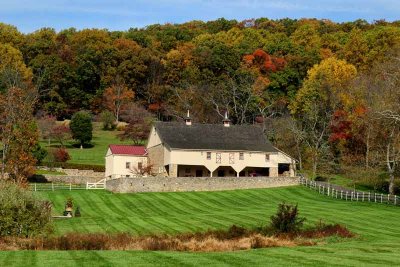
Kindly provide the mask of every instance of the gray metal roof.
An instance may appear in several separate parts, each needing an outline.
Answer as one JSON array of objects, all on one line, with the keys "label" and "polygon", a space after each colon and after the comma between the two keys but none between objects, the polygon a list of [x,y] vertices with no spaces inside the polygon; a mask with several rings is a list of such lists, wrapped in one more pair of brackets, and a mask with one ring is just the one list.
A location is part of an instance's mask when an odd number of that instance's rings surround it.
[{"label": "gray metal roof", "polygon": [[194,123],[189,126],[184,123],[170,122],[156,122],[154,125],[163,143],[169,147],[175,149],[215,150],[255,151],[268,152],[277,152],[277,149],[273,147],[271,143],[266,139],[261,128],[254,125],[231,125],[230,127],[226,127],[221,124],[198,124]]}]

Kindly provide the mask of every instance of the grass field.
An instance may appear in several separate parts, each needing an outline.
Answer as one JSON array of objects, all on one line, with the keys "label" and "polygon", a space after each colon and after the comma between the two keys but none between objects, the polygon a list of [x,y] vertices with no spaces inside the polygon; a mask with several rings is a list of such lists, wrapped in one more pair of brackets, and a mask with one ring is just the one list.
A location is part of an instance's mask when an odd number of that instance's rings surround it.
[{"label": "grass field", "polygon": [[[132,142],[126,141],[121,141],[117,135],[121,132],[115,131],[103,131],[101,123],[95,122],[93,124],[93,138],[91,143],[93,147],[82,149],[74,146],[75,142],[71,140],[67,142],[66,147],[72,159],[67,162],[79,164],[104,165],[105,164],[104,159],[109,144],[129,144]],[[41,147],[48,148],[59,144],[55,142],[51,142],[50,147],[47,140],[40,141]]]},{"label": "grass field", "polygon": [[359,236],[354,239],[337,242],[333,239],[323,245],[308,247],[257,249],[258,250],[218,253],[193,253],[134,251],[38,251],[0,252],[0,266],[28,266],[52,266],[56,265],[71,266],[146,266],[152,265],[179,266],[207,265],[212,266],[305,266],[396,266],[400,266],[400,207],[369,203],[352,203],[329,198],[303,187],[213,192],[157,193],[129,194],[113,194],[103,191],[59,191],[39,194],[53,201],[57,214],[62,212],[66,198],[71,195],[80,207],[83,217],[55,222],[58,234],[74,231],[87,232],[109,232],[128,231],[135,234],[163,232],[170,233],[225,228],[233,224],[248,226],[258,226],[268,221],[270,215],[276,211],[277,204],[282,201],[298,203],[301,215],[307,217],[309,225],[321,219],[327,222],[342,223]]}]

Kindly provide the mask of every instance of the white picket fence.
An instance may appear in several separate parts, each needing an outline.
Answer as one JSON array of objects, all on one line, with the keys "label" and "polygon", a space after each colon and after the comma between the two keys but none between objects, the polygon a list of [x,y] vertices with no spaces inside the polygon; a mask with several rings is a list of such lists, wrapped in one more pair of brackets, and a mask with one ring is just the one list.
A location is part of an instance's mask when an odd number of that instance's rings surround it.
[{"label": "white picket fence", "polygon": [[354,190],[338,188],[338,186],[328,184],[320,182],[310,180],[304,177],[300,177],[300,184],[306,187],[333,198],[349,201],[371,202],[378,203],[394,205],[400,205],[400,200],[399,196],[387,194],[366,192]]}]

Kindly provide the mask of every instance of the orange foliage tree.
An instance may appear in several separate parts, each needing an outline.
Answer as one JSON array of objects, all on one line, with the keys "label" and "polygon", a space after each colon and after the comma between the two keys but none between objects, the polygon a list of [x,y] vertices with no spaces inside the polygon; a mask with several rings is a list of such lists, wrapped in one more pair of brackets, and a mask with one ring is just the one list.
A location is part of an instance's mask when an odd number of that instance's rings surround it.
[{"label": "orange foliage tree", "polygon": [[34,106],[36,102],[36,91],[33,89],[23,89],[16,87],[11,87],[2,94],[0,94],[0,129],[2,149],[1,170],[1,176],[3,179],[8,177],[20,184],[25,185],[28,177],[34,173],[34,169],[36,162],[32,152],[38,140],[38,130],[34,118],[32,114]]},{"label": "orange foliage tree", "polygon": [[116,83],[110,87],[106,88],[103,94],[103,101],[105,107],[111,111],[112,111],[116,119],[116,122],[119,122],[120,113],[123,106],[133,100],[134,96],[134,92],[126,87],[123,83],[119,82]]}]

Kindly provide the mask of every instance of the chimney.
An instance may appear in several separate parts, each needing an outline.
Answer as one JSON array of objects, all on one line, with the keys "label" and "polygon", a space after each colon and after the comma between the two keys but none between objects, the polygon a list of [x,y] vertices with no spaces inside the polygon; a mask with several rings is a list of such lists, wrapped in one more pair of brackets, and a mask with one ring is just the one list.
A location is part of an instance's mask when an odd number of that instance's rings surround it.
[{"label": "chimney", "polygon": [[223,125],[226,127],[229,127],[230,126],[230,122],[232,121],[229,120],[227,110],[225,113],[225,117],[223,121]]},{"label": "chimney", "polygon": [[191,121],[189,110],[187,111],[187,115],[185,119],[185,124],[189,126],[192,125],[192,119]]}]

